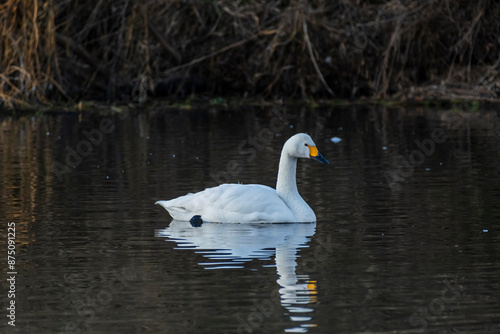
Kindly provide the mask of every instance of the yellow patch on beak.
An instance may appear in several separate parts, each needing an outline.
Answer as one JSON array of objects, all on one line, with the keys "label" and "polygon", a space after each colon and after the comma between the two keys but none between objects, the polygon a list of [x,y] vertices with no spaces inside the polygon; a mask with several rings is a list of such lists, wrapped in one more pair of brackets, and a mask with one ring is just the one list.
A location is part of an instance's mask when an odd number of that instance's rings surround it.
[{"label": "yellow patch on beak", "polygon": [[308,144],[308,147],[310,151],[310,156],[314,157],[318,156],[319,153],[317,148],[315,147],[317,146],[309,146]]}]

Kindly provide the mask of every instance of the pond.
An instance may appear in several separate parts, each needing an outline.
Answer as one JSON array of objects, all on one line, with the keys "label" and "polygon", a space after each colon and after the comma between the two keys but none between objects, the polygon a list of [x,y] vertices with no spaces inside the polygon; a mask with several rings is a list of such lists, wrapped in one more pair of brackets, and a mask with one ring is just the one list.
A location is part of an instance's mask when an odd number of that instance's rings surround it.
[{"label": "pond", "polygon": [[[1,243],[3,284],[2,333],[446,333],[500,333],[500,111],[490,110],[472,112],[418,108],[392,109],[376,106],[321,107],[316,109],[267,106],[230,111],[213,107],[196,110],[134,110],[115,113],[74,113],[54,111],[35,116],[0,117],[0,191]],[[285,139],[298,132],[310,133],[322,155],[331,162],[328,166],[309,160],[298,161],[297,178],[299,192],[317,214],[316,223],[272,224],[233,224],[205,223],[197,227],[187,222],[173,221],[166,210],[154,203],[227,182],[275,186],[280,152]]]}]

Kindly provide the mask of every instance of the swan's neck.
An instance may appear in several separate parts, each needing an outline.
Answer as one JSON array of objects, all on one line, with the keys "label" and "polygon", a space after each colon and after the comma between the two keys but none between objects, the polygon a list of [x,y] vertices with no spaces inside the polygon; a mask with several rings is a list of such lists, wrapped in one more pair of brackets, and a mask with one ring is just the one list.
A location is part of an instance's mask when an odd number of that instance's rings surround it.
[{"label": "swan's neck", "polygon": [[297,189],[296,178],[296,174],[297,158],[292,157],[283,150],[281,154],[278,173],[276,190],[278,195],[284,200],[291,199],[295,197],[300,197]]},{"label": "swan's neck", "polygon": [[298,193],[296,181],[296,176],[297,158],[291,156],[283,150],[280,159],[276,190],[277,194],[286,204],[291,210],[294,213],[296,221],[307,222],[312,222],[316,220],[316,217],[313,211]]}]

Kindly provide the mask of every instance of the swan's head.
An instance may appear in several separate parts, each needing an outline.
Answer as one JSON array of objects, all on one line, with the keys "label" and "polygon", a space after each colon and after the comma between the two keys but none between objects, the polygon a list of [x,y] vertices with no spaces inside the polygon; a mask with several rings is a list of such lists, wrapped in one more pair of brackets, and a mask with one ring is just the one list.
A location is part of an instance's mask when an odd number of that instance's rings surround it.
[{"label": "swan's head", "polygon": [[325,164],[330,164],[319,152],[314,142],[309,135],[304,133],[300,133],[295,135],[288,139],[283,148],[283,152],[285,152],[289,155],[298,158],[311,158]]}]

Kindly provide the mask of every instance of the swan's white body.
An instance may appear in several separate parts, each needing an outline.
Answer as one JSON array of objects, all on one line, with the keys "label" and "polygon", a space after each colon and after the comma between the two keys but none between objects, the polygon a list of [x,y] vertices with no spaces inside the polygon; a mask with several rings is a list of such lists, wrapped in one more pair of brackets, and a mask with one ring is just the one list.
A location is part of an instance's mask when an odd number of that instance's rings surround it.
[{"label": "swan's white body", "polygon": [[301,133],[293,136],[286,142],[283,148],[280,159],[276,190],[270,187],[262,185],[225,184],[215,187],[206,189],[200,192],[183,196],[167,201],[159,201],[155,203],[164,207],[175,220],[189,221],[194,215],[199,215],[203,221],[244,223],[249,222],[316,222],[316,217],[314,212],[298,193],[296,182],[296,167],[298,158],[313,158],[324,163],[329,163],[319,153],[309,135]]}]

